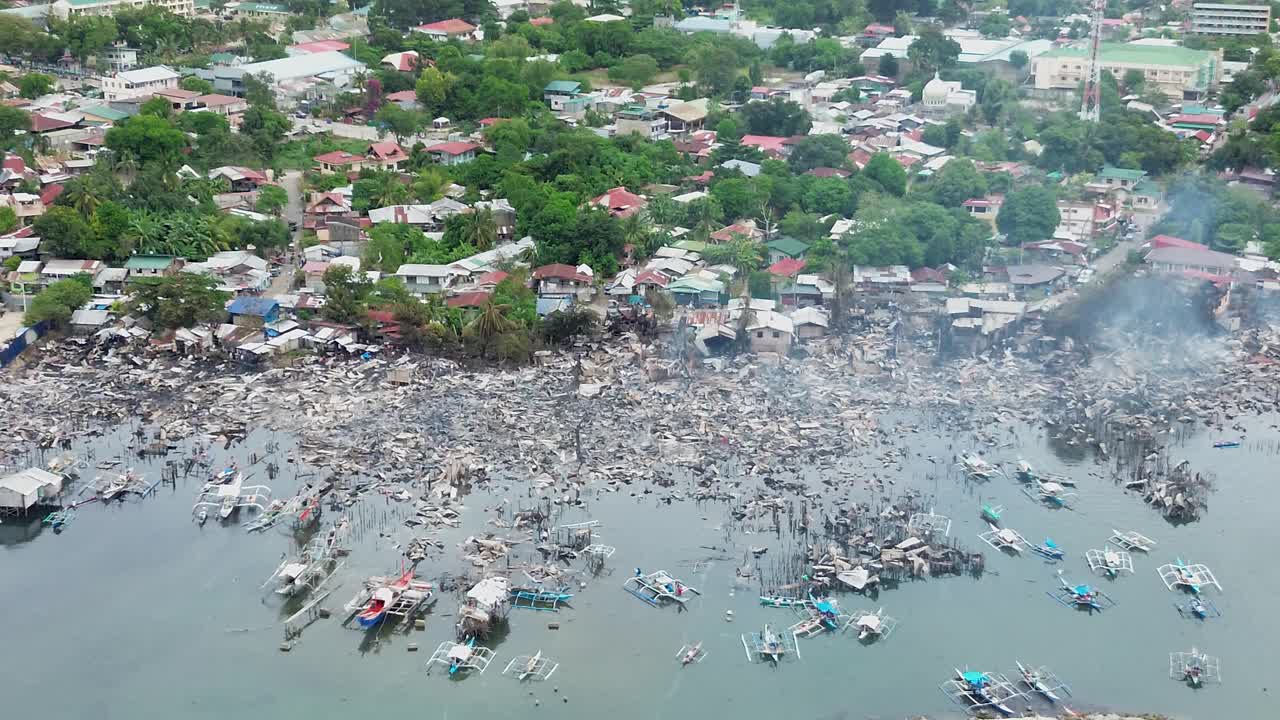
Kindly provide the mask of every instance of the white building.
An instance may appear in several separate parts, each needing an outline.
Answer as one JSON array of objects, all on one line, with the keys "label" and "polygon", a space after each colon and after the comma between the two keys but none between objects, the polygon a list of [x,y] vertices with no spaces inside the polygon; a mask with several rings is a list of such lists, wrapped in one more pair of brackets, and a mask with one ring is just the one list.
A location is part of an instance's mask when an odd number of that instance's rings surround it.
[{"label": "white building", "polygon": [[1243,36],[1269,33],[1271,20],[1271,7],[1267,4],[1235,4],[1201,3],[1193,3],[1190,33],[1200,35],[1232,35]]},{"label": "white building", "polygon": [[104,100],[111,101],[142,96],[159,91],[177,88],[181,75],[169,68],[162,65],[117,73],[114,77],[104,77],[101,81]]},{"label": "white building", "polygon": [[194,13],[194,0],[58,0],[51,5],[52,12],[62,20],[72,16],[98,16],[113,15],[118,10],[124,8],[137,8],[153,5],[160,7],[176,15],[191,17]]},{"label": "white building", "polygon": [[[1099,50],[1100,69],[1113,75],[1117,81],[1122,81],[1127,72],[1136,71],[1142,74],[1147,90],[1160,90],[1174,101],[1202,99],[1220,84],[1222,72],[1222,50],[1209,51],[1135,43],[1102,43]],[[1090,48],[1080,45],[1057,49],[1033,58],[1034,90],[1042,92],[1074,93],[1088,74]]]},{"label": "white building", "polygon": [[449,286],[453,271],[447,265],[414,264],[403,264],[394,274],[402,280],[407,290],[417,296],[434,295],[440,294]]},{"label": "white building", "polygon": [[935,77],[924,86],[922,93],[922,106],[925,114],[935,116],[944,116],[964,113],[976,103],[976,91],[964,89],[960,81],[943,81],[936,72]]}]

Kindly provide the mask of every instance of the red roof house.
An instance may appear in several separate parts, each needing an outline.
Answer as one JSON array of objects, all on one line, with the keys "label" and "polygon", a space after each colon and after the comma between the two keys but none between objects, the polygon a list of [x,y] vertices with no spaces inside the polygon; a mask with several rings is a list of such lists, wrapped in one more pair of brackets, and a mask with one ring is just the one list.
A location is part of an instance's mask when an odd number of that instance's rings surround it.
[{"label": "red roof house", "polygon": [[408,159],[408,154],[395,142],[377,142],[366,147],[364,154],[356,154],[343,151],[334,151],[317,156],[313,159],[323,172],[352,172],[367,168],[398,171],[401,163]]},{"label": "red roof house", "polygon": [[776,277],[788,278],[793,277],[803,270],[806,264],[803,259],[783,258],[768,267],[768,272],[772,275]]},{"label": "red roof house", "polygon": [[604,208],[614,217],[625,218],[642,210],[648,204],[646,199],[629,191],[623,185],[609,190],[591,201],[592,206]]},{"label": "red roof house", "polygon": [[1169,247],[1184,248],[1198,250],[1209,250],[1209,248],[1205,245],[1177,237],[1162,234],[1153,237],[1150,243],[1151,249],[1165,248]]},{"label": "red roof house", "polygon": [[476,152],[481,146],[474,143],[457,141],[436,144],[425,148],[425,150],[435,163],[446,165],[457,165],[472,161],[476,156]]},{"label": "red roof house", "polygon": [[473,291],[460,294],[447,298],[446,302],[449,307],[458,308],[481,308],[491,297],[489,292],[481,291]]},{"label": "red roof house", "polygon": [[477,27],[460,19],[454,18],[417,26],[413,30],[423,33],[433,38],[442,40],[456,38],[466,40],[476,39]]}]

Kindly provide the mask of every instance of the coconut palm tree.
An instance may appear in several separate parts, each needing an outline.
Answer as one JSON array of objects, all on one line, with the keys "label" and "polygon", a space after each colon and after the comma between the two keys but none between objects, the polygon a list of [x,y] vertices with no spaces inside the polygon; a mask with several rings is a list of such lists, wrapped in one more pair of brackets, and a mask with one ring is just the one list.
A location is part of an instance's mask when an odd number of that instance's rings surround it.
[{"label": "coconut palm tree", "polygon": [[510,309],[510,305],[498,304],[491,300],[486,302],[480,313],[466,326],[465,330],[478,340],[483,354],[487,354],[491,343],[502,335],[516,329],[516,324],[505,315]]},{"label": "coconut palm tree", "polygon": [[492,209],[485,207],[463,216],[462,221],[462,241],[481,251],[488,250],[494,246],[497,236],[497,224]]}]

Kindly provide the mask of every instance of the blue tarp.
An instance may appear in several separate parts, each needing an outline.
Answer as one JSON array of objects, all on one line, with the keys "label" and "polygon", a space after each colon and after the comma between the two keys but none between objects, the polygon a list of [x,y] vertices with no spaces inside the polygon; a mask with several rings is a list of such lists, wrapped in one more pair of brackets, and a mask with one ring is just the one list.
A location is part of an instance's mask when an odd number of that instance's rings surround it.
[{"label": "blue tarp", "polygon": [[278,301],[270,298],[250,296],[243,296],[235,298],[228,308],[228,312],[233,315],[245,315],[259,317],[268,317],[277,312],[279,307]]}]

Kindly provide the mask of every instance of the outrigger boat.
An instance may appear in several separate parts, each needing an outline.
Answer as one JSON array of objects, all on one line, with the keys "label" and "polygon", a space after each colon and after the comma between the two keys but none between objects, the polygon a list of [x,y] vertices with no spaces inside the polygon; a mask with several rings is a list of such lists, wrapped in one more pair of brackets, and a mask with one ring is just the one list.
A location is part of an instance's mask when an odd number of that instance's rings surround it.
[{"label": "outrigger boat", "polygon": [[1199,594],[1203,588],[1213,587],[1222,593],[1222,588],[1209,568],[1202,564],[1194,564],[1188,565],[1178,558],[1174,564],[1167,564],[1158,568],[1158,573],[1168,589],[1172,590],[1180,588],[1187,590],[1194,594]]},{"label": "outrigger boat", "polygon": [[1096,573],[1100,572],[1104,573],[1110,578],[1114,579],[1122,572],[1133,573],[1132,557],[1129,552],[1113,549],[1108,545],[1101,550],[1091,549],[1086,552],[1086,560],[1091,570]]},{"label": "outrigger boat", "polygon": [[1015,661],[1023,682],[1033,691],[1038,693],[1051,703],[1056,703],[1062,701],[1062,695],[1071,695],[1070,690],[1068,686],[1060,682],[1055,675],[1046,668],[1032,668],[1024,665],[1019,661]]},{"label": "outrigger boat", "polygon": [[1170,654],[1170,677],[1185,683],[1194,688],[1202,687],[1206,682],[1221,683],[1220,660],[1216,657],[1205,654],[1193,647],[1189,652],[1175,652]]},{"label": "outrigger boat", "polygon": [[975,713],[985,708],[991,708],[1006,716],[1013,716],[1015,712],[1008,702],[1023,695],[1004,676],[983,672],[954,670],[955,676],[942,684],[940,688],[951,700]]},{"label": "outrigger boat", "polygon": [[970,479],[987,480],[1002,472],[998,467],[993,465],[975,452],[965,452],[960,457],[959,464],[965,473]]},{"label": "outrigger boat", "polygon": [[761,632],[753,632],[740,636],[749,662],[768,661],[775,665],[791,656],[800,657],[799,649],[794,636],[780,635],[773,630],[771,625],[766,624]]},{"label": "outrigger boat", "polygon": [[[441,643],[428,661],[428,672],[433,665],[438,664],[448,666],[450,676],[463,671],[477,670],[482,674],[487,668],[494,656],[494,652],[488,648],[475,645],[475,638],[469,638],[465,643],[446,641]],[[513,666],[509,663],[508,670]]]},{"label": "outrigger boat", "polygon": [[1002,514],[1004,510],[1004,506],[998,505],[983,504],[981,507],[981,515],[989,524],[998,525],[1001,519]]},{"label": "outrigger boat", "polygon": [[504,670],[503,675],[510,676],[522,682],[528,679],[543,680],[549,679],[558,667],[558,663],[544,657],[540,649],[532,656],[519,656],[510,661]]},{"label": "outrigger boat", "polygon": [[1008,528],[1000,528],[993,524],[989,524],[989,530],[978,535],[981,539],[995,550],[1008,550],[1016,554],[1030,547],[1025,538],[1016,531]]},{"label": "outrigger boat", "polygon": [[385,619],[389,610],[406,591],[410,590],[413,584],[414,576],[413,570],[408,570],[392,583],[376,588],[372,593],[364,607],[356,616],[356,620],[362,628],[369,629],[376,627]]},{"label": "outrigger boat", "polygon": [[856,613],[853,625],[859,629],[858,641],[868,642],[886,638],[892,634],[898,623],[896,619],[884,613],[883,607],[873,612],[868,611]]},{"label": "outrigger boat", "polygon": [[705,658],[707,653],[703,651],[703,643],[700,641],[692,645],[685,645],[678,651],[677,656],[682,666],[701,662]]},{"label": "outrigger boat", "polygon": [[1237,448],[1241,446],[1240,441],[1228,440],[1223,441],[1217,441],[1213,443],[1213,447],[1221,449],[1228,448]]},{"label": "outrigger boat", "polygon": [[1050,538],[1046,538],[1041,545],[1031,547],[1032,551],[1050,560],[1055,561],[1065,558],[1065,551]]},{"label": "outrigger boat", "polygon": [[539,588],[520,587],[510,589],[513,602],[512,607],[539,610],[554,611],[558,610],[560,605],[566,603],[573,598],[573,594],[560,591],[550,591]]},{"label": "outrigger boat", "polygon": [[1190,617],[1201,620],[1204,620],[1223,616],[1221,612],[1209,599],[1196,595],[1191,597],[1186,604],[1174,604],[1179,613],[1185,617]]},{"label": "outrigger boat", "polygon": [[1069,584],[1061,575],[1059,570],[1059,580],[1062,587],[1056,591],[1046,591],[1047,594],[1065,607],[1086,610],[1090,612],[1103,610],[1115,606],[1115,601],[1101,591],[1086,584],[1074,585]]},{"label": "outrigger boat", "polygon": [[1109,540],[1127,550],[1138,550],[1144,552],[1149,552],[1157,543],[1153,540],[1135,531],[1119,531],[1113,529],[1113,534]]}]

